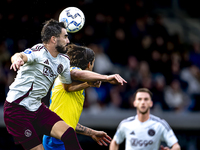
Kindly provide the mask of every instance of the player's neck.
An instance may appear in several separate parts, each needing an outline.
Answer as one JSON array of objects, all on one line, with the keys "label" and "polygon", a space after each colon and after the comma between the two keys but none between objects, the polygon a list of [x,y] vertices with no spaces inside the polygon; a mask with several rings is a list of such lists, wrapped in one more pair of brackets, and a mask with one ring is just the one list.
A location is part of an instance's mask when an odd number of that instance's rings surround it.
[{"label": "player's neck", "polygon": [[52,56],[53,57],[58,57],[56,56],[60,53],[55,49],[56,48],[50,45],[52,44],[47,44],[43,43],[43,44],[45,47],[49,52]]},{"label": "player's neck", "polygon": [[143,114],[139,112],[136,114],[138,115],[138,119],[140,122],[144,122],[148,120],[150,116],[150,113],[148,112],[144,114]]}]

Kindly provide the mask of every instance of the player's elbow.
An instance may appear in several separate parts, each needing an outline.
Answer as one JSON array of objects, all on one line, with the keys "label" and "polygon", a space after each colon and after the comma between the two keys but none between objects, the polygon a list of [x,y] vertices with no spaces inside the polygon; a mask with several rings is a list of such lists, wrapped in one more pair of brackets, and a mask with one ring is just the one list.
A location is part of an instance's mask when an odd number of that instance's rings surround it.
[{"label": "player's elbow", "polygon": [[115,140],[112,140],[109,147],[109,150],[118,150],[119,148],[119,144],[117,144]]},{"label": "player's elbow", "polygon": [[62,84],[65,91],[70,92],[70,90],[71,90],[69,85],[67,84]]}]

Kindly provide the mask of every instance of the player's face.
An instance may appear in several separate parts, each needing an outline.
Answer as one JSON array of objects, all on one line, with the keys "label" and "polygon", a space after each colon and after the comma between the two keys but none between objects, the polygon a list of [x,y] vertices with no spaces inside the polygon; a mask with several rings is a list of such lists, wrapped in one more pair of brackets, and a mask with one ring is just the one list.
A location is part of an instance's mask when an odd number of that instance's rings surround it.
[{"label": "player's face", "polygon": [[153,103],[149,94],[150,93],[142,92],[138,92],[136,95],[135,99],[133,103],[134,107],[136,107],[138,112],[142,114],[145,114],[149,112],[151,107],[153,106]]},{"label": "player's face", "polygon": [[62,33],[61,31],[60,37],[57,38],[57,41],[56,48],[59,53],[66,53],[67,51],[67,44],[69,43],[68,34],[66,30],[67,29],[62,28]]}]

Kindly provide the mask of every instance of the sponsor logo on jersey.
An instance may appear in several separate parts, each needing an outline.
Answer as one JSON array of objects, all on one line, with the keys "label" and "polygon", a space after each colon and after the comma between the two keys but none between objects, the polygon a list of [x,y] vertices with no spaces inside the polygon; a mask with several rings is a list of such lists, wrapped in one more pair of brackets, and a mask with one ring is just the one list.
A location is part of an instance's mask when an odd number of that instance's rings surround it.
[{"label": "sponsor logo on jersey", "polygon": [[26,54],[31,54],[33,52],[31,50],[27,49],[23,52]]},{"label": "sponsor logo on jersey", "polygon": [[148,130],[148,135],[153,136],[155,135],[155,130],[151,129]]},{"label": "sponsor logo on jersey", "polygon": [[153,141],[151,140],[142,140],[134,138],[131,139],[131,145],[133,146],[137,146],[135,147],[139,146],[142,147],[142,146],[146,147],[146,146],[154,144],[153,143]]}]

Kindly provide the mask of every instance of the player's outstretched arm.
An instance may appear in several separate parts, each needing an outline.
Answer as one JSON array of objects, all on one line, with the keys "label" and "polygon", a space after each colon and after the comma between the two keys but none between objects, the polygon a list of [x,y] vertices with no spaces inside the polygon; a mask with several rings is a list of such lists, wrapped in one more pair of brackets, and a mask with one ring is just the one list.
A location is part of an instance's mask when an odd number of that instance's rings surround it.
[{"label": "player's outstretched arm", "polygon": [[108,82],[112,84],[119,84],[124,85],[122,84],[127,83],[121,76],[117,74],[111,75],[102,75],[91,71],[85,70],[79,71],[81,70],[76,71],[78,70],[72,70],[71,72],[71,76],[72,80],[77,80],[85,82],[92,82],[97,81]]},{"label": "player's outstretched arm", "polygon": [[117,144],[115,140],[112,140],[109,147],[109,150],[118,150],[119,148],[119,144]]},{"label": "player's outstretched arm", "polygon": [[23,63],[26,63],[28,58],[27,57],[25,54],[21,53],[15,53],[11,58],[12,65],[11,63],[10,69],[14,69],[14,71],[17,71],[20,67],[21,66],[25,64]]},{"label": "player's outstretched arm", "polygon": [[78,82],[74,81],[70,84],[66,84],[62,83],[64,89],[68,92],[73,92],[82,90],[87,88],[91,86],[88,84],[86,83],[88,82]]},{"label": "player's outstretched arm", "polygon": [[161,150],[181,150],[180,145],[177,143],[175,143],[172,147],[171,149],[167,147],[165,147],[161,145]]},{"label": "player's outstretched arm", "polygon": [[99,88],[101,85],[101,81],[91,82],[86,82],[74,81],[70,84],[66,84],[62,83],[64,89],[68,92],[72,92],[79,91],[85,89],[89,87],[95,87]]},{"label": "player's outstretched arm", "polygon": [[107,135],[108,134],[103,131],[97,131],[90,128],[84,126],[78,123],[76,127],[76,133],[82,134],[88,136],[89,136],[94,140],[100,145],[102,146],[105,145],[103,146],[108,146],[107,143],[110,143],[111,139],[111,137]]}]

